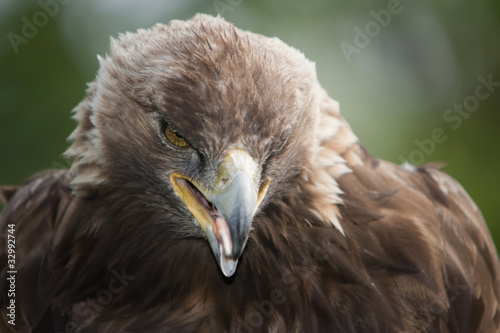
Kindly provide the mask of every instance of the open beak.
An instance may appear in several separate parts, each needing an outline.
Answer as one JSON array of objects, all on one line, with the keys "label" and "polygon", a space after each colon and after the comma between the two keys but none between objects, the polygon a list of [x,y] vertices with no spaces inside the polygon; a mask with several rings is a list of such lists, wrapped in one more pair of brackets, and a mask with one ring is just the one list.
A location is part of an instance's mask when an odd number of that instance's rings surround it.
[{"label": "open beak", "polygon": [[234,149],[227,154],[220,165],[216,184],[212,189],[208,189],[200,182],[189,178],[178,173],[173,173],[170,177],[175,191],[196,219],[204,232],[220,267],[224,275],[228,277],[232,276],[236,269],[238,260],[247,242],[254,214],[266,194],[271,179],[266,180],[260,189],[259,187],[260,179],[257,164],[244,149]]}]

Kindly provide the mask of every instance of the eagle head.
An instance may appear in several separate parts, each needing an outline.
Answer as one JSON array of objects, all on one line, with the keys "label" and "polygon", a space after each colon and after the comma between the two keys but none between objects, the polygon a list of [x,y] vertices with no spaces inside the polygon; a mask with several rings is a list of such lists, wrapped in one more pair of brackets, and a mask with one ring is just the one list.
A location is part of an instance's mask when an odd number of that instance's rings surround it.
[{"label": "eagle head", "polygon": [[[136,208],[156,210],[160,220],[145,223],[154,223],[168,232],[169,237],[181,239],[203,238],[207,241],[224,276],[232,276],[251,232],[253,221],[273,197],[277,197],[311,160],[317,138],[314,133],[319,121],[318,112],[320,95],[314,67],[301,53],[275,38],[269,38],[239,30],[221,18],[199,15],[189,21],[173,21],[167,25],[158,24],[150,29],[121,35],[117,40],[111,39],[111,51],[105,58],[99,58],[100,66],[96,79],[89,86],[87,97],[75,110],[75,117],[80,123],[70,137],[73,142],[66,155],[74,160],[71,170],[73,177],[71,184],[74,194],[83,198],[96,196],[113,200],[125,210]],[[131,232],[139,226],[130,225]]]}]

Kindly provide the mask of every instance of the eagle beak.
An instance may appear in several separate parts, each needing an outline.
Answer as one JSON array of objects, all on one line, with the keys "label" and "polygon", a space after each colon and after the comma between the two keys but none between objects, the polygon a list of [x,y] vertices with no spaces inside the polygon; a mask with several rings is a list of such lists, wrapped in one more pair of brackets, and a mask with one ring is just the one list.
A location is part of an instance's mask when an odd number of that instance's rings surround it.
[{"label": "eagle beak", "polygon": [[232,276],[236,269],[238,260],[247,242],[253,218],[268,189],[270,179],[266,180],[260,188],[258,166],[249,154],[242,149],[234,149],[227,154],[220,165],[216,185],[209,190],[199,181],[190,179],[178,173],[174,173],[170,176],[175,192],[186,205],[204,231],[213,252],[223,274],[228,277]]}]

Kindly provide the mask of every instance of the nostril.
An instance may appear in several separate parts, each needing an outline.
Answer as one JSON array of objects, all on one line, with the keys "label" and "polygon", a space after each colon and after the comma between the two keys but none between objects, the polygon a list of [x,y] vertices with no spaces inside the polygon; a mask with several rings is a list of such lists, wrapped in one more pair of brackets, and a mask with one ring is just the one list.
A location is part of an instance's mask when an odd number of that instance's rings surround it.
[{"label": "nostril", "polygon": [[222,177],[220,180],[220,181],[222,185],[226,185],[229,180],[229,178],[227,177]]}]

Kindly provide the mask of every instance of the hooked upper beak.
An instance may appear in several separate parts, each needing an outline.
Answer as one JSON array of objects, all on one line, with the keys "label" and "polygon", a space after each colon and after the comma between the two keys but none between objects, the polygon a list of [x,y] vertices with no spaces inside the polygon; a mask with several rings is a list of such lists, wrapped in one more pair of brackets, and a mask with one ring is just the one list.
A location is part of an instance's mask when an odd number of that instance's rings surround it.
[{"label": "hooked upper beak", "polygon": [[178,173],[172,173],[170,177],[174,190],[193,215],[203,230],[206,236],[223,274],[228,277],[232,276],[236,269],[238,260],[247,242],[254,214],[265,196],[271,179],[267,179],[259,189],[260,178],[257,164],[249,154],[243,149],[234,149],[225,156],[219,168],[217,182],[213,188],[208,189],[198,180],[191,179]]}]

